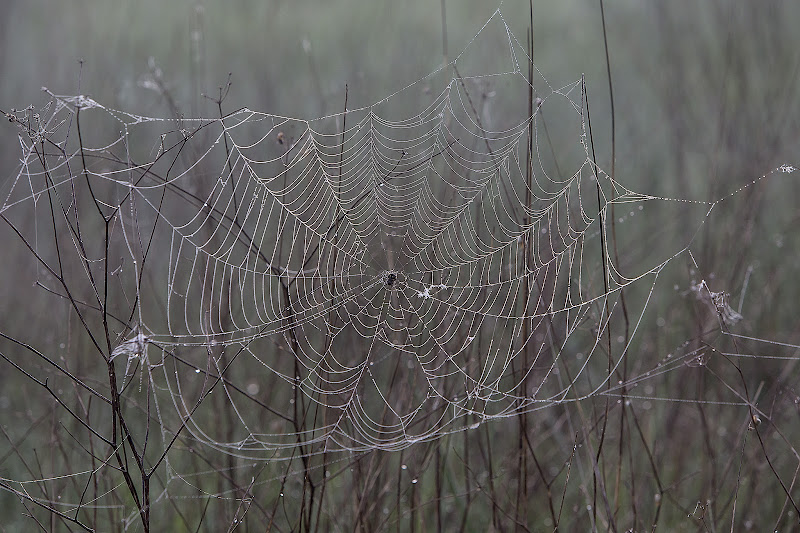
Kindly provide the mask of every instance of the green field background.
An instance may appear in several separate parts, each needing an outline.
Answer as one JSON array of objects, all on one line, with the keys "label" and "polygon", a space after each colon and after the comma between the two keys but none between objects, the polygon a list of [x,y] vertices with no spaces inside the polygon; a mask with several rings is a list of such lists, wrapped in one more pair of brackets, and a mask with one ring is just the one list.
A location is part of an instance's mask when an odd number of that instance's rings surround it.
[{"label": "green field background", "polygon": [[[592,136],[598,166],[630,190],[657,198],[640,213],[618,206],[616,265],[622,275],[639,273],[689,246],[661,275],[654,291],[647,280],[628,289],[632,318],[642,319],[627,356],[631,376],[657,370],[668,354],[705,353],[641,385],[656,401],[629,399],[609,407],[609,395],[527,413],[525,423],[511,416],[396,452],[379,451],[329,458],[315,451],[310,460],[264,461],[255,509],[245,515],[223,472],[245,468],[223,454],[197,454],[182,444],[174,459],[177,472],[198,472],[195,486],[170,480],[175,472],[160,472],[152,490],[166,494],[153,509],[152,531],[295,531],[299,529],[326,531],[794,531],[798,526],[800,439],[798,360],[800,356],[800,188],[797,174],[775,172],[782,165],[800,166],[800,3],[783,1],[605,1],[608,62],[598,1],[533,2],[533,63],[552,88],[566,86],[584,76],[591,107]],[[366,107],[416,82],[387,112],[393,121],[417,114],[425,103],[423,78],[463,54],[472,73],[503,71],[509,50],[507,29],[524,44],[531,14],[528,1],[449,0],[445,1],[269,0],[196,1],[5,0],[0,8],[0,111],[20,115],[28,105],[37,110],[51,99],[42,87],[57,95],[88,95],[108,108],[152,117],[219,117],[214,97],[227,90],[222,113],[242,108],[310,121],[349,109]],[[2,338],[0,370],[0,478],[6,487],[21,488],[10,480],[37,479],[98,467],[65,430],[76,430],[52,397],[9,362],[62,386],[66,404],[76,409],[81,396],[8,338]],[[68,305],[33,286],[43,276],[10,225],[1,223],[0,236],[0,332],[61,360],[93,386],[108,388],[104,369]],[[34,531],[36,517],[45,531],[79,530],[5,489],[0,492],[0,531]],[[86,517],[100,531],[143,531],[130,496],[118,475],[111,473],[106,481],[113,510]],[[20,171],[19,128],[5,121],[0,128],[0,206]],[[703,279],[744,315],[731,336],[722,330],[692,289]],[[75,501],[88,481],[77,474],[73,480],[30,484],[37,497]],[[100,123],[86,134],[95,144],[118,137],[113,125]],[[521,123],[503,102],[490,102],[500,122]],[[308,500],[308,485],[325,486],[324,471],[335,472],[325,491]],[[526,428],[534,452],[519,452],[520,428]],[[105,431],[107,419],[98,409],[85,419]],[[735,402],[752,399],[764,415],[754,421],[752,411]],[[225,402],[210,404],[203,416],[213,420]],[[601,375],[606,365],[601,354],[593,371]],[[622,336],[621,311],[612,326]],[[719,353],[756,354],[731,359]],[[613,81],[613,116],[608,73]],[[269,429],[287,435],[292,427]]]}]

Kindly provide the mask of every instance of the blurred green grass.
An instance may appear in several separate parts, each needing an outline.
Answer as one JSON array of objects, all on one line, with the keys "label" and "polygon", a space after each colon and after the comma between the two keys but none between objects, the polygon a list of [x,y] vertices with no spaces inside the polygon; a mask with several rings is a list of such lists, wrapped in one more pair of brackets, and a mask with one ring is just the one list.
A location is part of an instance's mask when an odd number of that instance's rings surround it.
[{"label": "blurred green grass", "polygon": [[[5,3],[0,101],[2,110],[46,102],[41,85],[61,94],[86,93],[109,107],[146,115],[171,116],[163,96],[143,86],[151,57],[184,115],[216,115],[217,109],[201,93],[213,96],[231,72],[233,85],[224,112],[243,106],[282,115],[311,118],[341,111],[348,86],[348,108],[368,105],[439,68],[444,60],[439,2],[265,2],[103,2],[99,0],[60,2],[18,0]],[[734,1],[711,4],[682,1],[648,5],[624,0],[606,5],[616,103],[617,147],[616,178],[638,192],[701,200],[718,199],[785,162],[797,165],[800,152],[799,70],[800,40],[795,27],[800,11],[797,3],[771,2],[747,5]],[[797,250],[797,196],[772,189],[765,193],[746,191],[721,204],[707,223],[713,233],[698,232],[695,243],[703,275],[713,273],[727,291],[742,289],[746,267],[753,266],[746,329],[759,336],[797,344],[796,301],[785,296],[796,293],[797,254],[787,256],[786,250]],[[568,1],[536,4],[534,61],[554,87],[586,75],[599,165],[610,171],[610,112],[598,6],[593,2]],[[620,268],[676,251],[675,242],[650,241],[667,218],[686,243],[694,228],[681,213],[652,216],[658,208],[647,206],[651,218],[631,219],[620,225],[620,239],[631,239]],[[681,321],[692,307],[678,292],[653,303],[651,319],[662,317],[668,325],[660,337],[642,336],[641,353],[662,355],[696,334]],[[447,2],[448,59],[463,49],[497,8],[492,1]],[[671,480],[707,467],[707,455],[670,454],[670,442],[660,442],[656,451],[668,459],[662,473]],[[690,435],[701,423],[699,417],[668,418],[672,405],[656,405],[647,430],[660,435],[662,413],[675,435]],[[19,153],[14,127],[0,127],[1,180],[14,176]],[[6,307],[0,313],[4,329],[53,312],[51,306]],[[502,7],[505,22],[518,38],[525,37],[528,3],[506,1]],[[669,375],[667,395],[675,399],[712,386],[686,379],[687,369]],[[763,362],[747,362],[743,365],[754,386],[786,378]],[[475,69],[497,70],[494,59],[505,52],[505,36],[500,35],[492,49],[482,49]],[[3,415],[3,424],[26,426],[25,395],[16,395],[11,415]],[[17,302],[13,284],[2,283],[0,295],[4,302]],[[5,272],[20,272],[17,257],[5,256],[0,263]],[[43,341],[54,346],[65,331],[48,330]],[[716,445],[736,445],[733,428]],[[735,418],[712,420],[716,434]],[[686,286],[689,272],[669,272]],[[4,227],[0,240],[14,237]],[[563,461],[554,446],[547,453]]]},{"label": "blurred green grass", "polygon": [[[225,106],[228,111],[244,106],[267,112],[307,119],[341,111],[346,83],[350,108],[368,105],[425,76],[443,64],[441,3],[422,0],[401,3],[342,0],[321,3],[312,1],[159,2],[155,0],[125,2],[32,0],[5,2],[0,103],[5,110],[45,102],[42,85],[59,94],[87,93],[107,106],[136,113],[170,116],[163,98],[140,83],[148,76],[150,58],[163,71],[163,79],[185,117],[218,113],[214,105],[200,94],[216,95],[232,72],[232,89]],[[773,1],[747,7],[737,2],[698,3],[685,1],[643,5],[636,2],[608,2],[607,18],[617,109],[617,176],[630,186],[654,194],[688,194],[706,199],[709,180],[689,179],[690,175],[713,178],[736,169],[746,177],[787,160],[798,148],[798,40],[793,22],[800,17],[798,4]],[[555,87],[586,75],[601,166],[608,170],[610,149],[608,96],[599,9],[595,2],[573,0],[535,4],[535,64]],[[448,59],[461,52],[499,5],[493,2],[465,0],[446,4]],[[529,18],[527,1],[503,2],[501,10],[511,32],[524,41]],[[493,41],[481,43],[480,60],[488,72],[507,51],[505,36],[495,31]],[[1,128],[0,160],[6,162],[1,180],[12,174],[17,151],[13,128]]]}]

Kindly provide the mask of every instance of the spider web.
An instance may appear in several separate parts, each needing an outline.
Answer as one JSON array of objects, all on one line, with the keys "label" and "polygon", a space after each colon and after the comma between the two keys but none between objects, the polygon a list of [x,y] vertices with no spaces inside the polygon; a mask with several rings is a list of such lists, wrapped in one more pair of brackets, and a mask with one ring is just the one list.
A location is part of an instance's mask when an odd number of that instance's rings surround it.
[{"label": "spider web", "polygon": [[[475,427],[484,422],[620,391],[693,361],[702,365],[704,352],[685,350],[623,383],[610,380],[628,353],[663,268],[688,250],[685,243],[651,255],[622,272],[609,236],[612,207],[627,213],[616,222],[623,223],[653,203],[686,205],[699,228],[719,202],[692,202],[637,193],[614,180],[594,163],[583,80],[555,87],[542,77],[498,11],[453,62],[373,105],[307,121],[243,108],[218,118],[186,119],[145,117],[109,108],[85,96],[55,96],[41,111],[25,110],[13,117],[28,128],[20,138],[23,162],[0,207],[4,219],[32,216],[38,221],[28,240],[41,257],[50,257],[47,226],[56,197],[77,257],[86,260],[83,276],[95,286],[101,267],[111,270],[109,307],[116,343],[108,357],[117,362],[125,397],[157,422],[165,451],[179,438],[184,449],[203,446],[235,458],[259,461],[287,458],[286,451],[299,446],[306,457],[342,451],[396,450]],[[505,34],[508,47],[496,73],[480,72],[470,58],[486,32]],[[700,279],[691,288],[719,316],[723,328],[742,319],[725,294]],[[92,243],[89,214],[105,216],[110,231],[108,265],[103,264],[104,243]],[[630,293],[625,312],[626,334],[610,327],[623,321],[620,293]],[[202,473],[170,473],[191,485]]]},{"label": "spider web", "polygon": [[[619,287],[604,287],[599,263],[609,259],[595,237],[595,249],[587,254],[587,234],[595,236],[606,198],[597,207],[597,170],[588,155],[585,126],[581,119],[581,82],[550,90],[540,108],[559,98],[573,113],[575,141],[582,153],[562,180],[540,166],[526,185],[526,136],[531,131],[538,152],[540,134],[533,118],[501,131],[489,130],[475,113],[470,88],[486,79],[456,74],[422,112],[395,122],[380,113],[390,100],[337,117],[346,129],[326,128],[328,120],[300,121],[243,110],[213,124],[208,146],[220,150],[228,139],[228,152],[212,173],[219,176],[211,191],[202,193],[203,209],[184,219],[166,218],[172,231],[167,289],[167,336],[150,327],[152,341],[161,346],[221,346],[280,380],[326,410],[312,429],[290,439],[319,444],[321,450],[396,449],[463,428],[474,415],[486,420],[589,394],[603,383],[579,391],[584,362],[568,381],[555,371],[566,339],[587,328],[589,345],[596,345],[606,320],[597,303]],[[245,405],[236,409],[245,437],[226,445],[259,451],[286,446],[282,436],[260,434]],[[643,199],[601,176],[620,202]],[[520,64],[513,64],[509,90],[528,88]],[[183,189],[192,188],[190,168],[168,182]],[[194,428],[196,438],[220,446],[220,440]],[[170,395],[180,397],[181,383],[173,384]],[[204,146],[198,163],[214,155]],[[161,214],[155,199],[142,198]],[[585,323],[602,324],[593,331]]]}]

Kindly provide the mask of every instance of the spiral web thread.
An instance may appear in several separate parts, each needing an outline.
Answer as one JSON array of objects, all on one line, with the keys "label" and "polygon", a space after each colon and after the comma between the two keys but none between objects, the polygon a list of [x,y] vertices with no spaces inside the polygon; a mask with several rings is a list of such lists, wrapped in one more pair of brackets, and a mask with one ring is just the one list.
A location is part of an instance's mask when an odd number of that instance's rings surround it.
[{"label": "spiral web thread", "polygon": [[[91,187],[95,208],[112,219],[112,292],[117,292],[120,323],[111,324],[119,342],[111,354],[124,378],[124,395],[153,402],[149,415],[158,421],[163,446],[204,446],[243,460],[276,460],[297,445],[309,456],[340,451],[396,450],[478,426],[481,422],[610,394],[700,358],[702,354],[686,352],[623,384],[609,379],[628,353],[662,268],[688,250],[681,248],[632,275],[620,272],[608,239],[607,215],[613,204],[626,213],[619,223],[640,213],[648,202],[687,202],[636,193],[611,178],[593,163],[582,81],[554,88],[540,75],[498,11],[452,63],[371,106],[309,121],[242,109],[219,118],[181,120],[145,117],[110,109],[87,97],[56,96],[42,111],[18,111],[16,118],[27,124],[21,169],[4,198],[0,211],[7,220],[34,210],[36,221],[52,216],[46,196],[53,192],[67,207],[77,188]],[[489,30],[506,36],[508,48],[501,72],[473,74],[469,54]],[[609,324],[620,320],[619,291],[642,286],[639,300],[629,302],[630,334],[607,341]],[[692,287],[716,310],[726,326],[742,316],[703,280]],[[93,142],[84,126],[83,150],[77,148],[77,117],[120,133],[111,143]],[[86,197],[64,210],[66,220],[78,220],[89,212]],[[76,253],[100,269],[100,249],[82,249],[74,232]],[[36,155],[44,140],[65,151],[49,150],[45,170]],[[33,246],[45,246],[43,223],[38,221]],[[420,112],[408,116],[406,101],[426,102]],[[694,202],[707,218],[717,202]],[[221,404],[232,419],[216,420]],[[195,474],[170,472],[188,483]],[[558,129],[566,143],[552,141]]]}]

